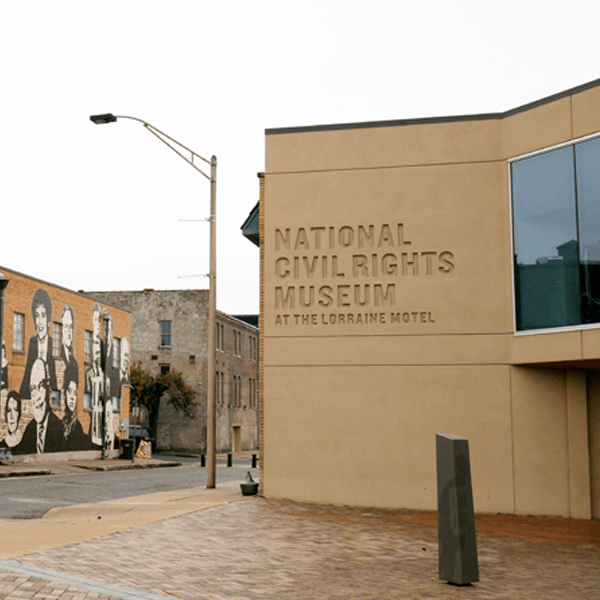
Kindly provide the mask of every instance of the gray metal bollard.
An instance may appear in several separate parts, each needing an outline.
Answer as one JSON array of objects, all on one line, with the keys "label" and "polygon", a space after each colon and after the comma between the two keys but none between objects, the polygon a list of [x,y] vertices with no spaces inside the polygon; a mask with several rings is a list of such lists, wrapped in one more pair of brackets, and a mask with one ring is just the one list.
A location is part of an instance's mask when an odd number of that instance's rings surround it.
[{"label": "gray metal bollard", "polygon": [[436,434],[436,448],[438,507],[439,579],[455,585],[468,585],[479,580],[478,562],[469,453],[468,440],[452,434]]},{"label": "gray metal bollard", "polygon": [[232,467],[233,465],[233,457],[232,453],[228,453],[227,456],[227,467]]},{"label": "gray metal bollard", "polygon": [[251,468],[255,469],[256,467],[257,469],[257,456],[256,454],[252,454],[252,464]]},{"label": "gray metal bollard", "polygon": [[201,467],[205,467],[206,465],[206,459],[205,454],[201,454],[200,457],[200,465]]}]

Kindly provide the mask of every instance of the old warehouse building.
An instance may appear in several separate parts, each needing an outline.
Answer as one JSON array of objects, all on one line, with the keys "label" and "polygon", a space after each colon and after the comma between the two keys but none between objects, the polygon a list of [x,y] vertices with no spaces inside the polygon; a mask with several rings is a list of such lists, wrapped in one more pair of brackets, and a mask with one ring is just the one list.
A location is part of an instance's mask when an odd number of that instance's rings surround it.
[{"label": "old warehouse building", "polygon": [[[189,453],[206,453],[206,391],[208,356],[207,338],[208,316],[208,290],[146,290],[140,291],[89,292],[92,297],[131,310],[131,363],[140,362],[144,368],[155,374],[172,370],[179,371],[196,393],[193,419],[163,399],[160,404],[157,427],[157,449]],[[215,392],[216,412],[217,452],[252,450],[258,448],[258,329],[246,321],[217,311]]]}]

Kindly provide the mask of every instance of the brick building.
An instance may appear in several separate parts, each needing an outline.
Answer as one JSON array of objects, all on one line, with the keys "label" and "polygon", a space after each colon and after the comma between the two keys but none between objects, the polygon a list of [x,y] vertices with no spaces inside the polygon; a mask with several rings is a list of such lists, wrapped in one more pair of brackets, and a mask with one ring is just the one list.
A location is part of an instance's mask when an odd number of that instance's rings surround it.
[{"label": "brick building", "polygon": [[53,453],[104,453],[108,458],[117,454],[120,438],[129,434],[123,429],[129,414],[129,365],[127,349],[131,330],[130,312],[0,266],[8,285],[5,291],[3,327],[2,378],[0,413],[0,446],[9,449],[15,459]]},{"label": "brick building", "polygon": [[[196,392],[195,419],[191,419],[163,399],[160,405],[157,430],[157,449],[194,453],[206,453],[206,413],[208,298],[208,290],[179,290],[163,291],[147,289],[143,291],[90,292],[89,296],[129,309],[132,314],[131,358],[134,363],[139,361],[149,371],[157,374],[171,370],[181,371],[187,382]],[[217,452],[248,450],[258,448],[258,329],[241,319],[217,311],[215,396],[216,406]]]}]

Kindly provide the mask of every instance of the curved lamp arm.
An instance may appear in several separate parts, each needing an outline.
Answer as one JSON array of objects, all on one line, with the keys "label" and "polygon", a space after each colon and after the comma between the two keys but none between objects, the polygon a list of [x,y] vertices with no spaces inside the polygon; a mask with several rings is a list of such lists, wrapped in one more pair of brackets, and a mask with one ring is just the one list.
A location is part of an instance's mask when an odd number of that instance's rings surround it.
[{"label": "curved lamp arm", "polygon": [[[176,153],[184,160],[210,181],[213,181],[213,177],[203,172],[194,162],[195,157],[210,165],[217,160],[213,156],[213,161],[208,160],[162,131],[145,121],[136,117],[121,115],[114,115],[110,113],[90,116],[90,120],[96,124],[106,124],[115,122],[119,119],[128,119],[138,121],[151,133]],[[173,144],[190,153],[191,157],[190,160],[176,148]]]}]

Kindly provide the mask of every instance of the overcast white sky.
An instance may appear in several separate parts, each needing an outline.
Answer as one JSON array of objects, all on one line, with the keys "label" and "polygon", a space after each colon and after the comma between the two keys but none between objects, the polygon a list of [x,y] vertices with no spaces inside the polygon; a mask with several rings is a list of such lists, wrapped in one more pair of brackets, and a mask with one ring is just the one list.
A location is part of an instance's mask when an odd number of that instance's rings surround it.
[{"label": "overcast white sky", "polygon": [[259,197],[256,173],[264,169],[264,128],[494,112],[510,109],[600,77],[598,38],[600,4],[592,2],[504,1],[319,1],[91,0],[0,0],[0,67],[2,127],[0,133],[0,265],[76,290],[173,289],[208,286],[207,278],[179,278],[208,272],[209,229],[205,223],[181,223],[179,219],[207,217],[209,206],[209,183],[134,121],[95,127],[88,119],[91,114],[110,112],[142,118],[206,157],[218,156],[218,309],[231,313],[257,313],[259,297],[258,249],[241,236],[240,227]]}]

